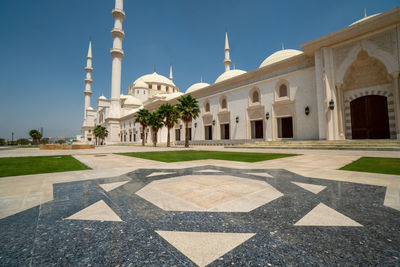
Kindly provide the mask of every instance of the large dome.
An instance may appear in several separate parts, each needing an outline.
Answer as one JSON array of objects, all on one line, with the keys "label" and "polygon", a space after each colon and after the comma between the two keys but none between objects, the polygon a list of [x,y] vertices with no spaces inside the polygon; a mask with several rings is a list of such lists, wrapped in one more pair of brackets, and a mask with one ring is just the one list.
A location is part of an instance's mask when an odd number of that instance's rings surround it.
[{"label": "large dome", "polygon": [[234,70],[230,70],[222,74],[216,79],[215,83],[221,82],[225,80],[229,79],[242,74],[246,73],[247,72],[242,70],[236,69]]},{"label": "large dome", "polygon": [[161,84],[165,84],[169,86],[176,87],[176,86],[171,80],[164,76],[157,74],[159,73],[154,72],[154,73],[142,76],[135,81],[134,84],[136,84],[140,81],[152,84],[152,83]]},{"label": "large dome", "polygon": [[131,95],[128,95],[126,101],[125,99],[124,105],[141,106],[142,104],[142,102],[137,98]]},{"label": "large dome", "polygon": [[361,19],[356,21],[349,25],[350,26],[354,25],[367,20],[380,14],[382,13],[376,13],[378,14],[374,14],[369,16],[365,16],[365,17]]},{"label": "large dome", "polygon": [[209,86],[211,84],[206,83],[202,83],[202,82],[200,83],[196,83],[190,86],[186,91],[186,93],[190,93],[205,87]]},{"label": "large dome", "polygon": [[143,80],[139,80],[134,83],[134,87],[132,88],[148,88],[148,86]]},{"label": "large dome", "polygon": [[303,53],[303,52],[298,50],[292,49],[283,49],[285,50],[281,50],[274,53],[265,59],[262,63],[259,68],[275,63],[294,56],[298,55]]}]

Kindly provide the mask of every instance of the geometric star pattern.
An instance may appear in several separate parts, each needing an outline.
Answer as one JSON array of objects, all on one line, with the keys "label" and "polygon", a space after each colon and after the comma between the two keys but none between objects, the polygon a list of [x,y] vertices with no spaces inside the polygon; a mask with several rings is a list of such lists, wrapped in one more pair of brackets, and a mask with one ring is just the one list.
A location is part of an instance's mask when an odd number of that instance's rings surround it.
[{"label": "geometric star pattern", "polygon": [[315,194],[317,194],[326,188],[326,186],[317,185],[304,183],[297,182],[293,182],[292,180],[292,183],[302,188]]},{"label": "geometric star pattern", "polygon": [[354,226],[358,227],[362,225],[357,222],[333,209],[322,203],[320,203],[295,224],[297,226]]},{"label": "geometric star pattern", "polygon": [[72,220],[83,220],[104,221],[116,221],[120,222],[122,221],[118,215],[102,200],[99,201],[72,215],[65,219]]},{"label": "geometric star pattern", "polygon": [[99,186],[105,190],[107,192],[109,192],[129,182],[130,181],[125,181],[121,182],[118,182],[102,184],[99,184]]},{"label": "geometric star pattern", "polygon": [[204,266],[209,264],[218,258],[229,252],[255,235],[255,233],[226,233],[204,232],[192,232],[170,231],[155,231],[157,233],[187,257],[199,266]]}]

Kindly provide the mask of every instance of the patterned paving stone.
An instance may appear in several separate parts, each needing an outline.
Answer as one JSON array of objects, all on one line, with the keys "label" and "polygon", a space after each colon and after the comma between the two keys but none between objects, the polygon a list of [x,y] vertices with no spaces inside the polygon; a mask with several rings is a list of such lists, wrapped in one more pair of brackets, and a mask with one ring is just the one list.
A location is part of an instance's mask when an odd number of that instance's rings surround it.
[{"label": "patterned paving stone", "polygon": [[[400,264],[400,237],[398,229],[400,221],[400,212],[383,205],[386,187],[304,177],[282,169],[240,169],[210,166],[173,169],[139,169],[124,176],[57,184],[53,186],[54,200],[0,220],[0,266],[30,265],[35,266],[75,266],[79,265],[108,266],[194,266],[198,265],[221,266],[235,265],[244,266],[305,266],[333,265],[380,266],[395,266]],[[256,184],[267,184],[283,195],[248,212],[221,212],[213,210],[183,211],[165,210],[136,194],[151,183],[161,184],[169,179],[188,177],[199,175],[205,177],[198,182],[224,185],[227,176],[241,182],[251,180]],[[187,236],[195,235],[200,232],[197,243],[210,242],[225,249],[215,249],[215,256],[207,258],[194,249],[189,253],[183,247]],[[104,212],[105,204],[122,221],[86,220],[71,220],[65,219],[90,207],[91,212]],[[327,188],[315,194],[291,182],[323,186]],[[100,185],[125,181],[129,182],[108,192]],[[249,174],[267,172],[272,178]],[[171,172],[167,175],[147,176],[157,172]],[[231,194],[236,192],[238,183],[232,183]],[[220,172],[200,173],[209,168]],[[233,240],[227,241],[223,238],[231,235]],[[310,218],[318,223],[304,222]],[[348,223],[336,223],[345,218]],[[216,238],[215,233],[220,233],[222,238]]]}]

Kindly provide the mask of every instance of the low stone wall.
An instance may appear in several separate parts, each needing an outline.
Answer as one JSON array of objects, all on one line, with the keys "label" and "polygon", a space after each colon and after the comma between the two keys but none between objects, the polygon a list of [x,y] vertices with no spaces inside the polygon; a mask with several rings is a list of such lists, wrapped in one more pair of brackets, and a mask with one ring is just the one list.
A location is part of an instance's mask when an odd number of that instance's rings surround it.
[{"label": "low stone wall", "polygon": [[40,145],[40,149],[45,150],[62,150],[79,149],[91,149],[95,148],[95,145],[85,145],[87,144],[81,145],[75,145],[77,144],[71,145],[70,145],[52,144],[49,144],[45,145]]},{"label": "low stone wall", "polygon": [[[191,145],[208,146],[208,145],[213,146],[230,146],[243,144],[247,143],[251,143],[263,141],[265,140],[261,139],[237,139],[231,140],[227,139],[229,140],[199,140],[189,141],[190,146]],[[185,141],[183,140],[181,141],[174,141],[175,145],[184,145]]]}]

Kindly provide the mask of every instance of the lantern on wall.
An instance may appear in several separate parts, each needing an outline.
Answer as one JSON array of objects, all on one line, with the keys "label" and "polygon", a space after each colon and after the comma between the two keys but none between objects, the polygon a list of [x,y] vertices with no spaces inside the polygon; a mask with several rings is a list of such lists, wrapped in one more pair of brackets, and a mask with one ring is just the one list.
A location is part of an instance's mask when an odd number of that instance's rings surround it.
[{"label": "lantern on wall", "polygon": [[266,114],[266,119],[269,120],[270,115],[268,111]]},{"label": "lantern on wall", "polygon": [[213,126],[215,126],[215,120],[213,120],[212,123]]},{"label": "lantern on wall", "polygon": [[194,125],[195,128],[197,128],[197,122],[195,122]]},{"label": "lantern on wall", "polygon": [[236,119],[236,123],[239,123],[239,116],[237,116]]},{"label": "lantern on wall", "polygon": [[334,102],[332,98],[329,103],[329,109],[332,110],[333,110],[335,105],[334,106]]},{"label": "lantern on wall", "polygon": [[182,123],[180,126],[180,129],[182,129]]},{"label": "lantern on wall", "polygon": [[307,117],[310,113],[310,109],[309,106],[306,106],[305,109],[305,113]]}]

